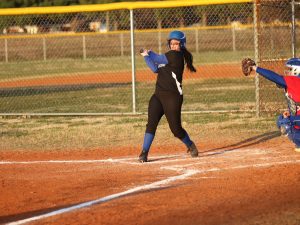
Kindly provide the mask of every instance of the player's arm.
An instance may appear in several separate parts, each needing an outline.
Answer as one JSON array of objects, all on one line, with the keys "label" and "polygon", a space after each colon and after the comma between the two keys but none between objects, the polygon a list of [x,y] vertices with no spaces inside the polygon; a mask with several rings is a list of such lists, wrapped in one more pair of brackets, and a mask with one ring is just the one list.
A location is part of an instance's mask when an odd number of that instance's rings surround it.
[{"label": "player's arm", "polygon": [[167,57],[163,54],[160,55],[153,52],[154,51],[147,50],[142,49],[141,51],[141,55],[144,56],[145,61],[148,66],[154,73],[158,73],[158,69],[163,63],[163,65],[168,64],[168,62]]},{"label": "player's arm", "polygon": [[262,76],[271,81],[275,83],[284,88],[288,87],[287,86],[285,81],[283,77],[280,75],[274,72],[273,71],[258,67],[254,66],[253,65],[253,70],[254,70]]},{"label": "player's arm", "polygon": [[168,60],[165,54],[157,54],[154,52],[150,50],[149,53],[148,51],[149,56],[154,63],[159,65],[163,64],[165,64],[163,65],[168,64]]},{"label": "player's arm", "polygon": [[144,56],[144,59],[149,68],[155,73],[159,72],[158,71],[158,65],[154,63],[154,61],[148,56]]}]

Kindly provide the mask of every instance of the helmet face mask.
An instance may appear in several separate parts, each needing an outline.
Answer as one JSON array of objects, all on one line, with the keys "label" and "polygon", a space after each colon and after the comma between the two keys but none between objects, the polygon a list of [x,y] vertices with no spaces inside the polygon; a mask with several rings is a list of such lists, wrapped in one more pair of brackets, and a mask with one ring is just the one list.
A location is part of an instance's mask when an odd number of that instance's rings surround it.
[{"label": "helmet face mask", "polygon": [[186,42],[186,38],[184,33],[180,31],[176,30],[175,30],[171,32],[170,33],[168,37],[168,46],[170,49],[170,44],[171,40],[178,40],[180,43],[180,47],[181,49],[185,48]]},{"label": "helmet face mask", "polygon": [[286,64],[287,70],[285,70],[285,75],[290,76],[296,76],[300,77],[300,58],[292,58],[288,60]]}]

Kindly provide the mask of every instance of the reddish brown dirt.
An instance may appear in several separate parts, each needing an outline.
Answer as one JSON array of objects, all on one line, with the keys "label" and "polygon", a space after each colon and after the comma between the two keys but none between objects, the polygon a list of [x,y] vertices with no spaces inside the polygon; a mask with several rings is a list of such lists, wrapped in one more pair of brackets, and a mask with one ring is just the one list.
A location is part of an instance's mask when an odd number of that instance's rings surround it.
[{"label": "reddish brown dirt", "polygon": [[[111,83],[122,83],[131,82],[132,78],[131,72],[130,71],[126,72],[122,72],[94,74],[90,74],[80,75],[76,74],[71,76],[72,75],[65,75],[50,77],[49,76],[41,78],[20,79],[9,81],[4,81],[0,82],[0,88],[24,87],[41,86],[49,86],[79,84]],[[185,72],[185,79],[206,78],[238,77],[242,76],[240,65],[236,64],[219,64],[217,65],[207,65],[199,67],[197,73]],[[136,72],[136,81],[140,82],[143,81],[154,81],[156,78],[156,76],[148,70],[140,70]]]},{"label": "reddish brown dirt", "polygon": [[120,159],[115,161],[80,163],[46,163],[24,164],[0,164],[0,178],[1,182],[0,191],[0,224],[32,217],[125,191],[130,189],[184,174],[191,170],[198,173],[181,180],[175,180],[167,184],[154,188],[132,193],[121,197],[72,211],[31,222],[30,224],[118,224],[160,224],[167,225],[188,224],[192,225],[201,224],[278,224],[300,224],[300,153],[293,152],[293,145],[284,137],[279,137],[251,145],[247,143],[239,144],[231,140],[221,144],[211,143],[201,143],[201,156],[193,159],[187,155],[177,146],[163,146],[151,148],[150,162],[143,164],[137,163],[138,149],[132,147],[116,149],[100,149],[80,151],[72,150],[61,152],[36,152],[8,151],[0,153],[1,161],[26,161],[49,160]]}]

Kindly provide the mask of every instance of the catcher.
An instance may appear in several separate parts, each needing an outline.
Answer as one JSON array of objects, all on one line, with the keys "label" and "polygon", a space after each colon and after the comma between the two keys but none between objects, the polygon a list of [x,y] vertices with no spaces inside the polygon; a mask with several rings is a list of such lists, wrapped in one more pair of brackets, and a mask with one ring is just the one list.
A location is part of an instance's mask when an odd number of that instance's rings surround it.
[{"label": "catcher", "polygon": [[295,145],[295,151],[300,153],[300,58],[293,58],[289,59],[286,63],[287,70],[285,72],[285,76],[278,75],[278,74],[272,71],[258,67],[257,67],[255,62],[251,59],[247,58],[242,60],[242,70],[245,76],[249,76],[252,71],[256,71],[260,75],[273,82],[276,83],[277,86],[285,89],[286,96],[289,110],[280,115],[277,120],[277,125],[281,132],[281,133],[286,134],[289,138]]}]

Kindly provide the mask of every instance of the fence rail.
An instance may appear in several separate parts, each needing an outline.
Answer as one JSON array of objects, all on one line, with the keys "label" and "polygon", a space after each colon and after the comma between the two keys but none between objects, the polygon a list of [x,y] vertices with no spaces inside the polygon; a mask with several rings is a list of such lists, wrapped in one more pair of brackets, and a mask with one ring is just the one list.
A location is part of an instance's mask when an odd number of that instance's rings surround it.
[{"label": "fence rail", "polygon": [[[187,47],[192,53],[198,70],[196,74],[185,73],[183,85],[184,95],[186,100],[183,106],[184,113],[195,113],[213,111],[225,112],[246,111],[258,111],[271,110],[265,105],[274,104],[282,104],[283,100],[274,96],[274,90],[257,78],[243,79],[240,68],[240,60],[245,57],[256,58],[261,65],[280,71],[283,67],[282,61],[294,55],[299,46],[299,16],[296,12],[292,23],[292,7],[300,7],[295,4],[268,1],[260,6],[250,1],[201,1],[194,0],[190,1],[170,1],[143,3],[139,2],[82,6],[17,9],[0,10],[0,28],[4,33],[0,34],[0,115],[94,115],[137,114],[146,112],[149,97],[153,92],[155,84],[155,75],[150,72],[138,51],[143,46],[161,54],[167,51],[166,40],[170,30],[179,29],[185,32],[187,37]],[[276,62],[276,65],[264,62]]]},{"label": "fence rail", "polygon": [[[75,46],[77,54],[73,57],[85,59],[97,56],[97,53],[91,51],[91,49],[96,49],[98,40],[109,36],[110,38],[105,43],[101,42],[101,48],[108,48],[110,51],[103,51],[104,55],[119,56],[130,55],[130,51],[128,51],[128,44],[123,40],[130,39],[130,31],[113,31],[105,33],[92,33],[88,32],[84,33],[68,33],[52,34],[20,35],[18,36],[14,35],[0,36],[0,45],[5,46],[4,51],[0,49],[0,59],[5,59],[5,62],[16,61],[20,58],[23,60],[45,60],[55,57],[60,58],[58,57],[66,58],[59,54],[60,49],[58,49],[49,56],[47,49],[52,49],[54,44],[64,47],[71,39]],[[220,37],[220,41],[227,41],[226,45],[219,45],[220,50],[225,49],[234,51],[246,49],[251,50],[253,49],[253,25],[237,25],[239,26],[233,25],[206,27],[180,28],[189,35],[189,48],[196,53],[203,50],[216,50],[216,46],[214,42],[210,43],[206,42],[205,46],[201,44],[201,39],[208,39],[212,36]],[[157,40],[157,46],[153,45],[153,49],[157,49],[158,53],[162,53],[162,49],[166,44],[166,40],[168,33],[173,29],[153,29],[149,30],[135,30],[135,37],[151,36],[152,38]],[[149,44],[141,38],[135,46],[146,46]],[[278,29],[288,28],[288,25],[283,25]],[[66,52],[70,52],[72,47],[70,47]],[[29,43],[30,48],[25,43]],[[18,53],[18,55],[13,55],[13,53]],[[119,45],[115,44],[119,42]]]}]

